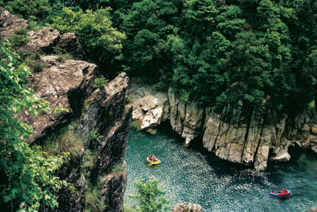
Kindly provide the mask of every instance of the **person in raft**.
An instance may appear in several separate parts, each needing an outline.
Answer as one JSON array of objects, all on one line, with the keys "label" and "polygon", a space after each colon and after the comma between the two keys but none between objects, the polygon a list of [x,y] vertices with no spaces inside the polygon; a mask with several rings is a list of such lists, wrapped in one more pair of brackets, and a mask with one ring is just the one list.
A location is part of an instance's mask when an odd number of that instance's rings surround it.
[{"label": "person in raft", "polygon": [[155,160],[156,162],[156,157],[154,155],[150,154],[149,156],[149,160],[154,162]]},{"label": "person in raft", "polygon": [[284,186],[281,192],[282,193],[287,193],[286,189],[285,188]]}]

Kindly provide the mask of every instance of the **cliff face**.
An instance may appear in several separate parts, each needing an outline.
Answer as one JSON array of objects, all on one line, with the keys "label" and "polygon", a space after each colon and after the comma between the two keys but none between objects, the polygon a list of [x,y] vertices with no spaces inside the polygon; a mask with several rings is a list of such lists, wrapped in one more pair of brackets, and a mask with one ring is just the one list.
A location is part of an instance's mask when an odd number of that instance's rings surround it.
[{"label": "cliff face", "polygon": [[[141,129],[152,128],[161,122],[168,120],[172,128],[185,139],[185,145],[188,145],[198,136],[202,137],[202,141],[205,148],[220,158],[236,163],[252,166],[259,171],[266,171],[268,160],[274,160],[282,162],[289,161],[291,156],[288,152],[288,146],[295,146],[298,148],[309,148],[317,153],[317,123],[316,114],[309,112],[299,115],[294,118],[287,116],[285,113],[282,118],[277,121],[270,114],[266,114],[262,111],[254,111],[249,121],[242,115],[239,108],[235,109],[230,120],[223,120],[224,115],[213,112],[211,108],[201,108],[194,102],[185,103],[179,98],[177,98],[171,89],[166,93],[159,93],[153,90],[150,86],[142,85],[138,79],[133,79],[130,87],[128,91],[128,96],[134,108],[133,119],[142,120]],[[155,110],[162,110],[163,114],[158,118],[153,115]]]},{"label": "cliff face", "polygon": [[[44,145],[49,136],[56,134],[62,129],[68,128],[68,139],[75,143],[68,149],[73,151],[71,161],[62,168],[57,174],[75,187],[74,193],[69,187],[61,188],[57,194],[59,207],[54,209],[48,208],[42,205],[39,211],[82,211],[93,204],[88,199],[95,194],[101,206],[99,211],[122,211],[123,197],[127,179],[126,166],[124,160],[128,139],[128,134],[131,120],[132,108],[125,108],[125,98],[129,79],[126,74],[122,73],[104,86],[97,88],[93,85],[96,78],[96,65],[85,61],[68,59],[62,62],[58,55],[50,54],[54,49],[64,53],[71,51],[74,58],[80,59],[85,57],[79,41],[72,33],[62,35],[56,30],[46,27],[37,32],[29,30],[28,35],[31,41],[19,49],[23,51],[40,53],[39,62],[44,64],[43,71],[32,73],[29,84],[41,98],[49,102],[52,107],[64,108],[64,111],[51,111],[35,116],[31,116],[26,112],[17,116],[34,128],[34,133],[26,142],[32,145],[34,143]],[[0,32],[1,38],[7,37],[16,29],[27,26],[27,22],[12,15],[0,7]],[[63,142],[64,146],[71,144]]]}]

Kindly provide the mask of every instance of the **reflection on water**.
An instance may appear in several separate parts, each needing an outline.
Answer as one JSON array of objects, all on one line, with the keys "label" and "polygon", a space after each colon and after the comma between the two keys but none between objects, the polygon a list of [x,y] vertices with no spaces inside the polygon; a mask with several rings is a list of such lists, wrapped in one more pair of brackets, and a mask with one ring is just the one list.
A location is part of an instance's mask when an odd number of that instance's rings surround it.
[{"label": "reflection on water", "polygon": [[[128,183],[125,195],[125,203],[127,206],[136,204],[135,200],[129,198],[129,194],[133,194],[136,190],[133,184],[134,179],[139,179],[141,176],[146,179],[153,175],[157,179],[163,187],[171,201],[172,206],[180,202],[188,202],[201,204],[205,211],[232,211],[236,212],[243,211],[286,211],[293,212],[304,211],[314,206],[317,206],[317,157],[312,154],[304,154],[300,155],[287,164],[271,164],[267,172],[263,173],[258,173],[251,169],[246,169],[220,160],[202,150],[184,147],[183,140],[173,133],[166,129],[161,128],[156,135],[140,132],[131,129],[129,135],[129,141],[125,160],[127,164],[128,174]],[[292,191],[293,196],[285,199],[274,198],[268,195],[272,190],[279,191],[283,186]],[[145,159],[150,153],[160,158],[162,162],[160,165],[150,167],[146,164]]]}]

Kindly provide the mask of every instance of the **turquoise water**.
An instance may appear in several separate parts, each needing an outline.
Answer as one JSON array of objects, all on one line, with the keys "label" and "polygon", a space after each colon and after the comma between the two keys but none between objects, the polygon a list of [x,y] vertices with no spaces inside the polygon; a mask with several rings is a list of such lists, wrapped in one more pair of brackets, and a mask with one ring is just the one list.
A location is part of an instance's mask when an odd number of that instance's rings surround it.
[{"label": "turquoise water", "polygon": [[[301,212],[313,207],[317,207],[317,156],[309,152],[292,154],[291,162],[284,164],[269,164],[269,169],[264,173],[258,173],[251,169],[247,169],[221,160],[204,151],[202,148],[194,147],[187,148],[183,146],[183,140],[177,135],[170,131],[168,127],[161,127],[155,135],[144,132],[136,131],[131,128],[129,135],[129,140],[125,160],[127,164],[128,178],[128,183],[124,199],[126,207],[138,203],[128,195],[135,193],[136,189],[133,183],[134,179],[139,179],[141,176],[146,179],[153,175],[159,181],[171,201],[171,206],[181,202],[185,203],[188,202],[200,204],[205,211],[230,211],[234,212],[259,211],[276,211]],[[294,194],[286,199],[280,199],[269,196],[269,194],[272,190],[279,191],[284,186]],[[149,167],[145,162],[145,158],[151,153],[161,159],[162,163],[157,166]]]}]

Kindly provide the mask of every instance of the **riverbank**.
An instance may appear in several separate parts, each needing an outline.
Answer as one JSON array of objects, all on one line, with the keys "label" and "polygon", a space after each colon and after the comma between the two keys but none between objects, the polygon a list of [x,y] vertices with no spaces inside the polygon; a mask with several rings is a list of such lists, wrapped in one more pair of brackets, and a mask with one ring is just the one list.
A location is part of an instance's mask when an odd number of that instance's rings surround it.
[{"label": "riverbank", "polygon": [[219,158],[235,163],[253,167],[256,171],[266,171],[268,162],[272,160],[280,162],[288,162],[291,158],[288,149],[294,147],[298,149],[309,149],[317,154],[317,117],[313,110],[300,114],[295,117],[285,114],[280,118],[268,113],[259,113],[255,110],[250,117],[245,117],[237,107],[235,112],[230,119],[226,118],[224,114],[217,114],[210,108],[205,108],[192,101],[190,102],[185,102],[175,94],[171,88],[167,92],[157,91],[150,85],[145,84],[138,78],[132,78],[127,92],[129,105],[134,105],[132,120],[140,120],[142,130],[153,131],[162,121],[168,121],[171,128],[183,138],[183,143],[188,146],[192,144],[197,145],[203,144],[204,148]]},{"label": "riverbank", "polygon": [[[188,202],[200,204],[205,211],[266,211],[281,210],[293,212],[304,211],[315,206],[316,195],[314,191],[317,189],[317,158],[312,154],[305,152],[295,155],[287,164],[279,163],[271,164],[270,168],[265,172],[259,172],[220,159],[215,156],[209,154],[204,149],[192,147],[186,148],[181,137],[170,129],[170,127],[165,121],[164,125],[159,127],[158,132],[154,135],[140,131],[130,130],[129,135],[129,140],[125,160],[127,164],[128,181],[124,199],[125,205],[136,204],[128,195],[134,193],[135,189],[133,185],[133,180],[141,177],[146,178],[152,175],[157,178],[171,199],[172,206],[181,202]],[[269,197],[269,192],[280,189],[284,186],[293,191],[293,197],[283,200]],[[148,167],[144,161],[145,157],[150,153],[154,154],[162,160],[162,164],[155,167]],[[308,192],[306,188],[311,188]]]}]

